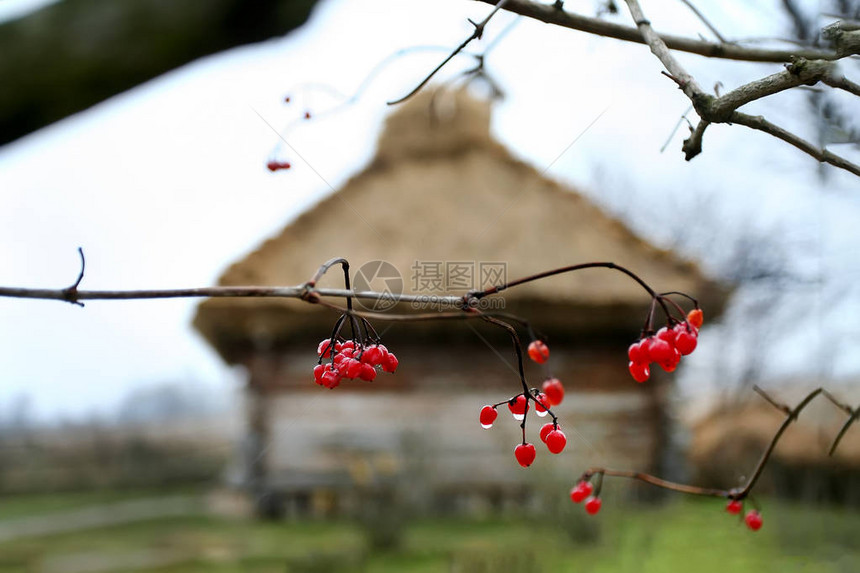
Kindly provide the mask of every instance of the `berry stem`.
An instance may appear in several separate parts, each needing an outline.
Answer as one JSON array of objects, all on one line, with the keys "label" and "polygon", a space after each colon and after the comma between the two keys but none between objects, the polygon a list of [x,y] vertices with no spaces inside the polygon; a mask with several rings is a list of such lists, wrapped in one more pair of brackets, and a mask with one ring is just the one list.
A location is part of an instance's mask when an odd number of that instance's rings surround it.
[{"label": "berry stem", "polygon": [[[347,315],[343,313],[338,319],[335,324],[333,328],[332,333],[329,339],[328,353],[330,358],[333,360],[334,356],[336,355],[335,344],[337,336],[338,336],[343,323]],[[325,352],[319,357],[318,364],[322,364],[323,359]]]},{"label": "berry stem", "polygon": [[669,292],[660,293],[659,296],[664,297],[675,295],[684,297],[690,301],[694,304],[694,308],[699,308],[699,304],[697,299],[683,292],[677,291],[667,291]]},{"label": "berry stem", "polygon": [[627,275],[639,284],[652,298],[657,300],[666,315],[670,316],[668,308],[655,291],[642,279],[638,275],[626,268],[611,262],[590,262],[567,266],[524,277],[504,284],[491,287],[482,291],[467,293],[464,297],[465,301],[471,298],[480,299],[486,296],[498,293],[509,288],[555,275],[587,269],[594,268],[604,268],[621,272]]}]

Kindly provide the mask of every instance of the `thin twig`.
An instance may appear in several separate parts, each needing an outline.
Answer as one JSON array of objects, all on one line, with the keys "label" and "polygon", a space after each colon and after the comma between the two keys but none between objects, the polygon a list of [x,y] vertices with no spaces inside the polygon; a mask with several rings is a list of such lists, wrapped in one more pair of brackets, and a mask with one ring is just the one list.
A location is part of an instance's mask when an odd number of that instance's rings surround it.
[{"label": "thin twig", "polygon": [[495,14],[507,4],[510,0],[497,0],[493,9],[481,22],[477,23],[470,20],[473,26],[473,32],[438,65],[412,90],[404,96],[398,99],[386,103],[389,105],[395,105],[403,102],[409,99],[419,91],[452,59],[465,49],[473,40],[481,38],[485,27]]},{"label": "thin twig", "polygon": [[79,273],[74,283],[62,291],[64,300],[82,307],[85,305],[78,301],[78,287],[84,278],[86,263],[85,257],[82,248],[78,247],[78,252],[80,259],[81,265]]},{"label": "thin twig", "polygon": [[714,35],[721,43],[726,44],[727,40],[723,37],[717,29],[704,15],[690,0],[679,0],[684,4],[694,13],[697,17]]}]

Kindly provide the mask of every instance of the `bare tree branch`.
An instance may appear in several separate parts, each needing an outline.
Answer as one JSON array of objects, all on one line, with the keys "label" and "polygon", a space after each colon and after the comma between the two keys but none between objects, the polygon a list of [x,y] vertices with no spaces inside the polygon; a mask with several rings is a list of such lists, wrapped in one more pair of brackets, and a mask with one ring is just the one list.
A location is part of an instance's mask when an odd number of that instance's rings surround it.
[{"label": "bare tree branch", "polygon": [[592,476],[600,476],[595,495],[599,495],[603,476],[620,477],[641,481],[660,488],[686,494],[711,497],[720,497],[736,500],[743,500],[750,496],[751,492],[764,470],[776,446],[789,426],[797,420],[800,413],[819,395],[823,395],[847,413],[849,417],[839,432],[829,450],[829,455],[832,455],[848,428],[855,422],[860,414],[860,408],[853,409],[835,399],[832,394],[823,388],[814,389],[808,394],[793,408],[780,403],[756,385],[753,389],[767,401],[786,416],[765,449],[745,484],[742,488],[725,489],[707,488],[673,482],[642,472],[595,467],[589,468],[581,475],[580,480],[590,480]]},{"label": "bare tree branch", "polygon": [[[794,58],[799,57],[810,59],[837,60],[847,54],[831,50],[807,48],[785,50],[745,47],[734,44],[719,43],[666,34],[659,34],[660,39],[671,49],[696,54],[707,57],[744,61],[782,63],[789,62]],[[529,0],[509,0],[505,6],[505,10],[547,23],[596,35],[637,43],[645,43],[638,29],[566,11],[553,5],[540,4]],[[850,42],[842,51],[851,52]],[[491,0],[478,0],[485,3],[496,4]]]},{"label": "bare tree branch", "polygon": [[759,116],[754,116],[735,111],[731,116],[728,122],[744,125],[750,128],[767,133],[789,144],[806,153],[821,162],[826,163],[845,170],[860,177],[860,166],[853,163],[825,149],[820,148],[802,138],[791,133]]},{"label": "bare tree branch", "polygon": [[[662,38],[654,32],[650,22],[645,16],[637,0],[625,0],[632,16],[645,42],[667,70],[665,74],[673,80],[691,101],[696,111],[703,121],[714,123],[737,123],[769,134],[797,148],[823,163],[827,163],[860,176],[859,166],[825,149],[821,149],[805,140],[769,122],[762,117],[753,116],[736,111],[738,107],[755,100],[801,85],[812,85],[826,78],[842,87],[850,88],[850,82],[843,77],[835,78],[833,62],[797,60],[784,71],[749,83],[720,97],[712,96],[704,92],[694,79],[674,57]],[[700,123],[682,148],[688,161],[701,152],[702,137],[707,124]]]}]

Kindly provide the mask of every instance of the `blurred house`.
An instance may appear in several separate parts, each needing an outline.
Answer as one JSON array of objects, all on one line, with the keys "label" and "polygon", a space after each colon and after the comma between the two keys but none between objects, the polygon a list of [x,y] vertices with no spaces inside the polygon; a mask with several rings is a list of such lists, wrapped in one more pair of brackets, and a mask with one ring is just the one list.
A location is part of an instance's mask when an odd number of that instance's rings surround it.
[{"label": "blurred house", "polygon": [[[279,509],[282,503],[336,510],[348,507],[355,491],[393,482],[408,482],[408,494],[436,508],[455,508],[523,498],[538,474],[572,481],[587,465],[601,464],[659,471],[666,450],[665,383],[658,374],[647,384],[636,384],[627,373],[626,347],[637,337],[649,309],[650,297],[636,282],[614,270],[594,269],[533,282],[484,300],[496,310],[525,317],[548,338],[552,354],[547,368],[528,363],[527,376],[534,387],[551,374],[562,380],[568,394],[557,412],[570,441],[562,456],[551,456],[541,445],[536,462],[528,471],[518,466],[512,454],[521,430],[504,408],[491,431],[480,428],[477,414],[483,404],[499,402],[521,391],[508,335],[480,321],[446,320],[417,323],[373,321],[384,342],[401,360],[396,375],[381,373],[374,382],[346,382],[331,392],[312,382],[318,342],[330,335],[337,313],[295,300],[213,298],[200,304],[194,324],[227,363],[244,366],[248,374],[247,399],[248,436],[243,478],[259,498]],[[696,266],[647,243],[582,196],[514,157],[490,136],[490,105],[461,94],[424,95],[397,109],[388,120],[373,161],[337,191],[287,225],[282,232],[233,265],[220,277],[220,285],[294,285],[306,282],[326,259],[344,256],[372,289],[388,288],[414,294],[460,294],[557,267],[585,261],[611,261],[629,267],[660,291],[679,290],[697,295],[711,318],[721,311],[726,292],[703,276]],[[334,267],[317,286],[343,287],[341,270]],[[537,432],[543,421],[530,416],[528,439],[539,444]]]}]

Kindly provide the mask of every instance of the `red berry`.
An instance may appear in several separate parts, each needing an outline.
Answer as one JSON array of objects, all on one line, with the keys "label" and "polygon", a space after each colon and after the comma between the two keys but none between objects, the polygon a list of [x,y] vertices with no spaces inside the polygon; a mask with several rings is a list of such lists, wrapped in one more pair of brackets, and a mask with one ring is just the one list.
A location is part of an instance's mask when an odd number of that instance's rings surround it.
[{"label": "red berry", "polygon": [[640,340],[640,363],[645,364],[649,364],[654,361],[650,353],[651,349],[652,338],[643,338],[645,339]]},{"label": "red berry", "polygon": [[316,384],[322,384],[321,377],[325,370],[325,365],[319,364],[314,367],[313,371]]},{"label": "red berry", "polygon": [[754,510],[747,513],[745,517],[745,522],[748,528],[753,531],[757,531],[761,528],[763,524],[763,520],[759,512]]},{"label": "red berry", "polygon": [[481,409],[479,418],[481,426],[485,429],[490,428],[497,417],[498,413],[494,406],[486,405]]},{"label": "red berry", "polygon": [[701,309],[697,308],[690,311],[687,316],[687,321],[694,327],[698,329],[702,327],[703,321],[703,313]]},{"label": "red berry", "polygon": [[386,353],[383,360],[381,365],[383,371],[390,373],[394,373],[396,370],[399,364],[397,357],[392,353]]},{"label": "red berry", "polygon": [[383,355],[381,349],[375,345],[371,345],[365,349],[362,353],[360,358],[361,362],[368,364],[372,366],[376,366],[381,364],[383,359]]},{"label": "red berry", "polygon": [[689,333],[685,329],[679,333],[676,339],[676,347],[680,354],[685,356],[690,354],[697,348],[697,336],[692,329]]},{"label": "red berry", "polygon": [[345,365],[345,375],[347,378],[354,379],[359,377],[362,371],[363,366],[361,362],[353,358],[349,358]]},{"label": "red berry", "polygon": [[560,454],[564,449],[567,442],[565,434],[559,429],[555,429],[547,434],[545,442],[550,452],[554,454]]},{"label": "red berry", "polygon": [[330,339],[323,339],[318,346],[318,356],[322,356],[323,358],[327,358],[331,356]]},{"label": "red berry", "polygon": [[562,384],[557,378],[551,378],[544,381],[542,387],[542,391],[546,396],[549,402],[548,405],[553,406],[559,405],[563,401],[564,395],[564,389]]},{"label": "red berry", "polygon": [[321,384],[327,388],[332,389],[338,386],[342,377],[339,371],[330,364],[325,366],[325,368],[321,377]]},{"label": "red berry", "polygon": [[306,111],[304,115],[304,119],[309,120],[311,117],[311,113],[308,111]]},{"label": "red berry", "polygon": [[552,422],[548,422],[541,427],[539,435],[542,442],[546,443],[546,438],[549,433],[555,429],[555,424]]},{"label": "red berry", "polygon": [[528,356],[535,362],[541,364],[545,363],[548,359],[549,355],[549,350],[546,344],[540,340],[533,340],[528,347]]},{"label": "red berry", "polygon": [[508,402],[508,406],[514,418],[518,420],[523,420],[526,413],[529,407],[527,398],[524,395],[520,394]]},{"label": "red berry", "polygon": [[372,381],[376,378],[377,373],[376,369],[370,364],[365,363],[361,365],[361,370],[359,374],[359,378],[365,381]]},{"label": "red berry", "polygon": [[536,457],[536,450],[533,444],[527,443],[523,443],[516,446],[515,451],[515,456],[519,464],[524,467],[530,466]]},{"label": "red berry", "polygon": [[642,341],[637,341],[630,345],[628,349],[628,355],[629,361],[636,363],[643,363],[648,362],[647,357],[643,351],[642,345]]},{"label": "red berry", "polygon": [[549,400],[545,393],[540,392],[535,397],[535,408],[536,414],[540,417],[545,417],[547,414],[547,410],[550,405]]},{"label": "red berry", "polygon": [[597,514],[600,510],[602,503],[601,499],[598,497],[589,497],[585,502],[585,509],[588,514],[593,515]]},{"label": "red berry", "polygon": [[676,332],[672,329],[666,328],[668,327],[664,327],[657,331],[655,336],[660,339],[666,342],[671,346],[675,345]]},{"label": "red berry", "polygon": [[290,101],[290,96],[285,96],[284,101],[285,103],[289,103]]},{"label": "red berry", "polygon": [[671,372],[675,370],[681,359],[681,355],[677,348],[673,347],[671,357],[667,360],[660,363],[661,368],[667,372]]},{"label": "red berry", "polygon": [[663,339],[655,338],[653,337],[650,339],[649,354],[651,361],[661,363],[668,361],[673,355],[673,347]]},{"label": "red berry", "polygon": [[735,515],[740,514],[743,506],[741,501],[737,500],[732,500],[728,502],[726,507],[726,511],[731,514]]},{"label": "red berry", "polygon": [[593,485],[588,481],[581,481],[571,490],[570,494],[571,500],[575,503],[579,503],[589,497],[593,491]]},{"label": "red berry", "polygon": [[641,363],[630,362],[628,365],[628,368],[631,375],[637,382],[641,383],[646,381],[650,376],[650,369],[648,365],[649,364]]}]

